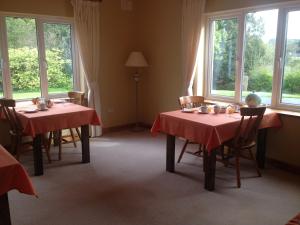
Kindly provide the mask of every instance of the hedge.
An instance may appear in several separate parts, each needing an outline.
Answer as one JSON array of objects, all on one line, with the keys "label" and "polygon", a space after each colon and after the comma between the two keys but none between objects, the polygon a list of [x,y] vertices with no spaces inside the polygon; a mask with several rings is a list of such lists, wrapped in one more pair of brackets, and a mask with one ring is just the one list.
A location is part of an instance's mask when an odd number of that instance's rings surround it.
[{"label": "hedge", "polygon": [[[36,91],[40,89],[39,65],[38,62],[38,53],[36,48],[22,47],[24,48],[13,49],[9,49],[9,59],[11,76],[13,87],[15,91],[21,90],[22,91]],[[56,49],[51,50],[46,50],[46,54],[48,69],[47,68],[48,85],[49,87],[58,88],[66,88],[70,89],[72,84],[72,65],[71,60],[63,58],[63,51]]]}]

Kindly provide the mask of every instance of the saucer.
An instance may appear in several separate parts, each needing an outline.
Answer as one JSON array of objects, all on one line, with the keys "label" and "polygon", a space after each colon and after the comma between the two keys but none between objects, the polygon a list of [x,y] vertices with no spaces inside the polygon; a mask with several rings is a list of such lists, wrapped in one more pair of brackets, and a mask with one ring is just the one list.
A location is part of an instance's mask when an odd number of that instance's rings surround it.
[{"label": "saucer", "polygon": [[40,111],[47,111],[49,109],[47,108],[43,109],[37,109]]},{"label": "saucer", "polygon": [[210,112],[206,112],[198,111],[199,114],[208,114]]},{"label": "saucer", "polygon": [[195,110],[196,109],[190,108],[184,108],[180,111],[187,113],[193,113]]},{"label": "saucer", "polygon": [[35,113],[39,111],[36,109],[27,109],[23,111],[25,112],[23,113]]}]

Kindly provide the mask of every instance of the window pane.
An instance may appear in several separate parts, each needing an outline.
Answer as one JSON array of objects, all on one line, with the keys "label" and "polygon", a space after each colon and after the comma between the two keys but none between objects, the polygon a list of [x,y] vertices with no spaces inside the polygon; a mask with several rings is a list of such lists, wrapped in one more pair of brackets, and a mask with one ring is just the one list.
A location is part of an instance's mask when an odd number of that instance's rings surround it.
[{"label": "window pane", "polygon": [[281,102],[283,103],[300,105],[300,36],[299,27],[300,15],[300,11],[294,11],[288,13],[287,33],[285,47],[285,56],[284,65],[283,80],[282,89]]},{"label": "window pane", "polygon": [[273,76],[273,72],[275,55],[275,51],[277,27],[278,9],[274,10],[260,11],[258,12],[246,14],[245,43],[244,58],[244,72],[242,82],[242,98],[244,102],[246,96],[251,92],[256,92],[262,99],[262,103],[266,104],[270,104],[271,100]]},{"label": "window pane", "polygon": [[49,94],[60,93],[64,93],[69,91],[73,89],[73,74],[72,65],[71,30],[71,26],[68,24],[56,24],[44,23],[44,31],[46,54],[47,67],[48,86],[48,90]]},{"label": "window pane", "polygon": [[6,17],[5,21],[6,21],[8,44],[9,61],[12,84],[13,92],[13,99],[22,99],[35,97],[40,96],[40,80],[39,73],[38,52],[37,47],[36,28],[35,19],[26,18]]},{"label": "window pane", "polygon": [[213,29],[213,48],[212,71],[213,78],[212,81],[211,94],[220,95],[230,97],[234,96],[235,85],[236,63],[235,65],[236,59],[237,37],[238,29],[238,20],[235,18],[231,19],[215,20],[212,25]]}]

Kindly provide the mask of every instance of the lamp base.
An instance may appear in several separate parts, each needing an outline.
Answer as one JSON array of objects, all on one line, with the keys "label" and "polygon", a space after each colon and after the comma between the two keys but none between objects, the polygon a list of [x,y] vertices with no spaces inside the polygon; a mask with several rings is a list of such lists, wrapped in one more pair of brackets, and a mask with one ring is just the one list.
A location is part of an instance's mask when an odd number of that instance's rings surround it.
[{"label": "lamp base", "polygon": [[131,129],[132,132],[141,132],[145,130],[146,129],[138,124],[140,123],[136,123]]}]

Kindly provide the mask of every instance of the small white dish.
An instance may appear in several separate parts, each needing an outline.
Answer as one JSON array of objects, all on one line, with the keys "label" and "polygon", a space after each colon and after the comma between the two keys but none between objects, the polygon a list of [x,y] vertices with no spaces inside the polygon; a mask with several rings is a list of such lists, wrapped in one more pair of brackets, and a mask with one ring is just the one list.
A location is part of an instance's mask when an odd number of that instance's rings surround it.
[{"label": "small white dish", "polygon": [[183,107],[182,112],[190,113],[193,113],[195,110],[192,108],[184,108]]},{"label": "small white dish", "polygon": [[52,99],[52,102],[56,104],[63,103],[65,103],[67,101],[63,99]]},{"label": "small white dish", "polygon": [[198,110],[198,113],[201,114],[208,114],[209,112],[208,111],[204,112],[203,112],[200,110]]},{"label": "small white dish", "polygon": [[35,113],[39,111],[36,109],[26,109],[25,108],[24,113]]}]

